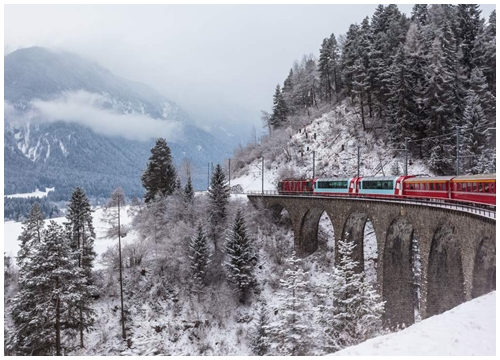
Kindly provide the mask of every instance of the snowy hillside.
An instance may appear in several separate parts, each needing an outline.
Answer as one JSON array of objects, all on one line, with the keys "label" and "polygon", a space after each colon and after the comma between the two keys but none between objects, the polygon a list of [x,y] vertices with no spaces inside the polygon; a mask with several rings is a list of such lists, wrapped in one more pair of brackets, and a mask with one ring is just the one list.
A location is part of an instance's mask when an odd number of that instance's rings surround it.
[{"label": "snowy hillside", "polygon": [[411,326],[399,332],[377,337],[355,346],[344,349],[333,355],[339,356],[446,356],[495,356],[496,352],[495,344],[496,334],[495,316],[496,310],[496,291],[460,305],[440,315],[434,316]]},{"label": "snowy hillside", "polygon": [[[357,172],[357,151],[360,146],[360,176],[386,176],[396,174],[404,174],[405,157],[403,151],[391,149],[374,132],[358,130],[359,126],[358,115],[344,102],[333,110],[315,119],[297,131],[286,129],[285,134],[274,134],[260,143],[255,153],[263,155],[265,160],[264,183],[264,190],[276,190],[277,178],[290,176],[301,177],[313,177],[313,150],[315,153],[315,177],[344,177],[355,176]],[[262,189],[261,157],[254,159],[249,165],[235,171],[232,176],[231,185],[241,185],[244,191],[254,191]],[[427,166],[421,161],[409,158],[408,174],[431,174]],[[278,149],[272,149],[279,142]],[[283,140],[285,136],[289,138]]]}]

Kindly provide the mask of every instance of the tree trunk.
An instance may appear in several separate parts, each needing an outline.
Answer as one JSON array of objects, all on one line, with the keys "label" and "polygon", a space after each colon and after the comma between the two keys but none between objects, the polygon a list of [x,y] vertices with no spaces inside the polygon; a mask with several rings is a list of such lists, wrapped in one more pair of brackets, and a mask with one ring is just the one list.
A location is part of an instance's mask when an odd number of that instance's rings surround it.
[{"label": "tree trunk", "polygon": [[[56,301],[56,322],[55,326],[56,330],[56,354],[57,356],[61,356],[61,347],[60,326],[60,298],[58,294]],[[56,287],[58,290],[59,286],[59,279],[57,279],[56,282]]]},{"label": "tree trunk", "polygon": [[124,314],[123,291],[122,267],[121,243],[121,238],[120,217],[120,203],[118,199],[118,227],[119,249],[119,279],[120,285],[121,307],[121,313],[122,333],[122,337],[125,341],[126,337],[125,323]]}]

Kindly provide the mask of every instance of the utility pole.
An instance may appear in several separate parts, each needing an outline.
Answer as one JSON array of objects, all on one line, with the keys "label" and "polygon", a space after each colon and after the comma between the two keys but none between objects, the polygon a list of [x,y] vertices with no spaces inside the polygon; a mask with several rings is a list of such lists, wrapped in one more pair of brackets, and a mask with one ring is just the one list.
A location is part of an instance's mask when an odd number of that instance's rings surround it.
[{"label": "utility pole", "polygon": [[314,180],[315,176],[315,151],[313,151],[313,173],[312,177]]},{"label": "utility pole", "polygon": [[264,195],[264,158],[262,158],[262,195]]},{"label": "utility pole", "polygon": [[229,179],[229,188],[231,185],[230,186],[231,180],[231,159],[228,159],[229,165],[228,175]]},{"label": "utility pole", "polygon": [[209,189],[210,183],[210,163],[207,163],[207,190]]},{"label": "utility pole", "polygon": [[122,332],[122,336],[123,340],[126,340],[126,335],[125,324],[124,313],[123,292],[122,266],[121,245],[121,236],[120,215],[120,197],[118,197],[118,222],[119,254],[119,271],[120,269],[119,277],[121,300],[121,318]]},{"label": "utility pole", "polygon": [[405,139],[405,176],[409,175],[408,174],[408,149],[407,145],[408,143],[408,139],[406,136]]},{"label": "utility pole", "polygon": [[361,176],[360,175],[360,146],[357,146],[357,177]]},{"label": "utility pole", "polygon": [[460,147],[460,129],[461,128],[457,127],[456,150],[457,154],[456,155],[457,159],[456,160],[456,175],[459,176],[460,164],[459,160],[460,156],[459,145]]}]

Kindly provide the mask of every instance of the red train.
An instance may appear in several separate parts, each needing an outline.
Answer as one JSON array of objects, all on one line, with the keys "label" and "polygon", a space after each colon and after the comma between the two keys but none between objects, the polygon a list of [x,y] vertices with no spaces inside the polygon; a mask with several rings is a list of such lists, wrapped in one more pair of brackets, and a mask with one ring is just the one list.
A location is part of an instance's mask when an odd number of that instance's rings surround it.
[{"label": "red train", "polygon": [[418,176],[363,177],[339,178],[295,179],[285,179],[279,182],[278,187],[279,194],[286,195],[302,195],[311,194],[325,196],[343,196],[397,198],[435,199],[493,206],[496,206],[496,174],[484,174],[482,175],[450,176],[434,177]]}]

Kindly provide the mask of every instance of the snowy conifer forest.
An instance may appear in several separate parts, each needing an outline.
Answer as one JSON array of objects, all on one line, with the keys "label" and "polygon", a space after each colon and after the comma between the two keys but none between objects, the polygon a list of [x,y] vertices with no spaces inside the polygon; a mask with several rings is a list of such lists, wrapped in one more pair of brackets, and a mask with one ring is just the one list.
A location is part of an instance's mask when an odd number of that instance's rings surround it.
[{"label": "snowy conifer forest", "polygon": [[[174,158],[168,142],[163,138],[157,138],[141,177],[144,198],[132,196],[119,187],[112,191],[104,205],[94,207],[84,188],[76,187],[61,212],[44,198],[19,201],[5,199],[10,219],[23,220],[19,228],[13,226],[5,231],[4,268],[4,355],[19,355],[217,355],[279,355],[378,354],[375,349],[388,348],[385,354],[422,355],[442,354],[447,355],[495,355],[495,321],[490,312],[494,307],[495,292],[423,321],[416,307],[416,325],[389,329],[383,325],[384,305],[377,283],[377,242],[370,219],[364,229],[364,269],[359,273],[359,263],[352,258],[356,245],[346,237],[335,245],[333,224],[325,212],[319,220],[318,251],[302,259],[295,254],[292,222],[286,210],[279,214],[249,202],[243,191],[261,189],[261,174],[266,171],[262,187],[273,191],[279,179],[308,176],[346,176],[356,174],[356,152],[362,146],[361,172],[367,175],[404,174],[404,146],[410,157],[409,173],[447,175],[456,173],[456,138],[460,136],[460,173],[473,174],[495,172],[495,138],[490,129],[496,126],[496,11],[482,19],[478,5],[415,5],[410,17],[399,11],[397,5],[379,5],[371,15],[350,26],[344,34],[326,34],[317,58],[309,54],[294,63],[285,81],[275,87],[272,112],[261,111],[266,134],[234,149],[230,169],[226,160],[209,169],[209,187],[203,190],[194,188],[192,163]],[[427,338],[431,327],[441,330],[434,345]],[[464,330],[461,336],[446,338],[451,327]],[[398,334],[401,344],[409,346],[395,350]],[[313,165],[312,150],[317,157]]]}]

